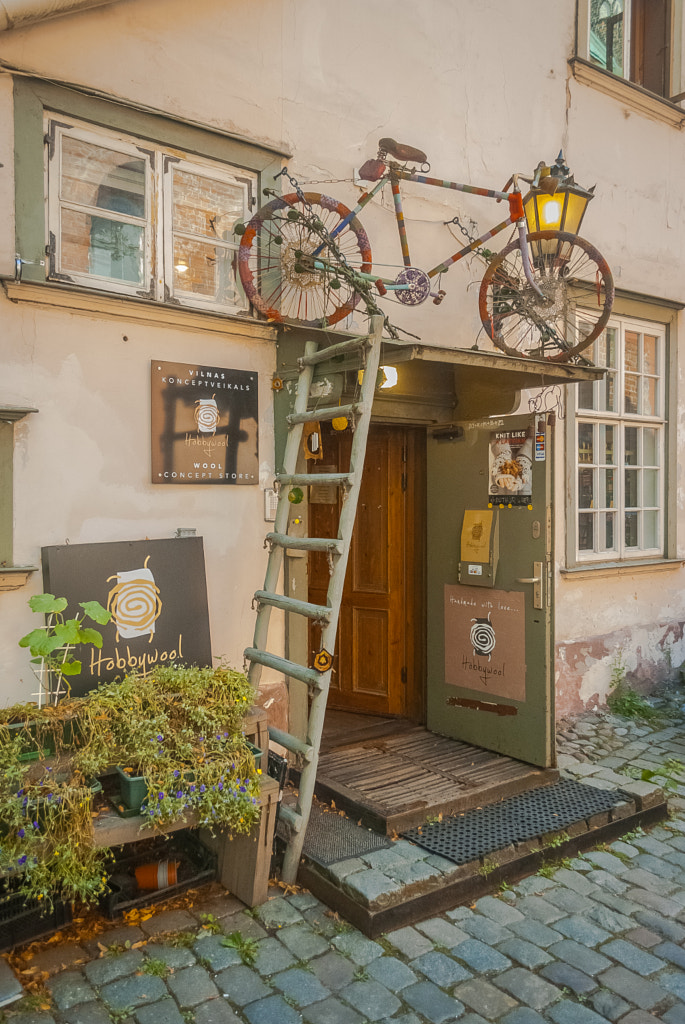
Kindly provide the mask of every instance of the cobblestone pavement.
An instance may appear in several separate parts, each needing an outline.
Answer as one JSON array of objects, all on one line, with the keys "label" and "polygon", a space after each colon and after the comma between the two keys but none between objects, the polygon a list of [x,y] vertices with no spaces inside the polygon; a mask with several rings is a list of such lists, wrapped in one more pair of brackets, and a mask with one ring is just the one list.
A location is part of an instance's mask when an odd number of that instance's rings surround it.
[{"label": "cobblestone pavement", "polygon": [[[84,945],[54,944],[36,955],[32,964],[50,974],[51,1011],[36,1011],[19,1002],[6,1013],[9,1024],[360,1024],[379,1021],[400,1024],[437,1024],[457,1020],[462,1024],[596,1024],[600,1022],[685,1024],[685,780],[674,794],[672,818],[646,833],[635,833],[476,902],[371,941],[340,920],[307,891],[286,895],[280,891],[262,907],[250,912],[227,893],[185,910],[162,911],[135,925],[117,926]],[[598,714],[561,724],[559,746],[563,771],[601,788],[614,785],[627,766],[658,770],[669,757],[685,761],[685,735],[682,720],[663,729]]]}]

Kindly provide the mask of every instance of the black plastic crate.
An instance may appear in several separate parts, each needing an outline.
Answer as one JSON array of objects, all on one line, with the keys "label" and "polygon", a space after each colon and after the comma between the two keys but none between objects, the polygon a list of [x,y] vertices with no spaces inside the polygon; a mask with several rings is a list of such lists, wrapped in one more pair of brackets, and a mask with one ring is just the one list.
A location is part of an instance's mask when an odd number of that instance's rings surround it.
[{"label": "black plastic crate", "polygon": [[21,893],[3,892],[0,887],[0,951],[5,951],[51,934],[70,924],[73,919],[72,904],[56,899],[52,907],[36,900],[27,900]]},{"label": "black plastic crate", "polygon": [[[130,909],[144,907],[164,900],[189,889],[215,879],[217,872],[217,857],[204,846],[192,830],[179,831],[167,839],[162,837],[122,847],[120,853],[114,855],[114,861],[109,868],[109,890],[99,903],[103,912],[111,919],[115,919]],[[154,890],[140,890],[137,886],[134,871],[137,866],[158,860],[181,860],[178,881],[173,885]]]}]

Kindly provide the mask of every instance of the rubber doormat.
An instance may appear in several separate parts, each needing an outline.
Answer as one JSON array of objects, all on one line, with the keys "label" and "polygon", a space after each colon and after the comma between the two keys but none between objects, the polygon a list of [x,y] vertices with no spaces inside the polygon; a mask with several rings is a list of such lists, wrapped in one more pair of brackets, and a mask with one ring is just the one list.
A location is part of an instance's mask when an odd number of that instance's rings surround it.
[{"label": "rubber doormat", "polygon": [[323,812],[315,804],[312,808],[303,849],[304,855],[322,866],[328,866],[343,860],[364,855],[373,851],[390,847],[393,843],[387,837],[367,830],[359,826],[353,821],[334,812]]},{"label": "rubber doormat", "polygon": [[457,864],[462,864],[508,846],[513,842],[522,842],[548,832],[558,831],[631,798],[620,790],[612,791],[601,790],[564,778],[559,783],[518,795],[498,803],[467,811],[457,816],[444,818],[441,822],[429,823],[402,833],[404,838]]}]

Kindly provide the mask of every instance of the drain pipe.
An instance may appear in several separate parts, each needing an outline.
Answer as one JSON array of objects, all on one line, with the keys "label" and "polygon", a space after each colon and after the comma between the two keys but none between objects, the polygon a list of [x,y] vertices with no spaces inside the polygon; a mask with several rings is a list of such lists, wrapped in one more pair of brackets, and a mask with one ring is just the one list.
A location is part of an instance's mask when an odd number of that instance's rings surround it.
[{"label": "drain pipe", "polygon": [[0,0],[0,31],[23,27],[25,25],[57,17],[74,12],[109,4],[113,0]]}]

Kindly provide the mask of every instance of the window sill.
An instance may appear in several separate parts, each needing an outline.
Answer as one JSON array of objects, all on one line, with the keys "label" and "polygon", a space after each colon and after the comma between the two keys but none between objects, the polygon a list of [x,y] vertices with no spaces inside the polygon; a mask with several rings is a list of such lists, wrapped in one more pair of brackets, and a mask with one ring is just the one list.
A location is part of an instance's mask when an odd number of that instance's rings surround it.
[{"label": "window sill", "polygon": [[34,566],[2,566],[0,569],[0,592],[5,592],[20,589],[27,583],[34,572],[38,571],[38,567]]},{"label": "window sill", "polygon": [[107,293],[57,284],[4,281],[4,287],[7,297],[14,302],[24,301],[39,305],[64,308],[89,315],[95,313],[126,321],[184,328],[202,332],[213,332],[224,335],[244,337],[248,335],[251,340],[276,341],[277,333],[275,326],[256,319],[251,316],[244,316],[198,311],[185,307],[129,297],[116,297]]},{"label": "window sill", "polygon": [[606,577],[621,577],[677,570],[685,564],[685,559],[654,559],[632,562],[587,564],[561,569],[560,577],[570,580],[595,579]]},{"label": "window sill", "polygon": [[575,57],[569,61],[574,78],[582,84],[592,87],[615,99],[643,115],[681,129],[685,126],[685,110],[667,99],[660,97],[636,84],[597,67],[583,58]]}]

